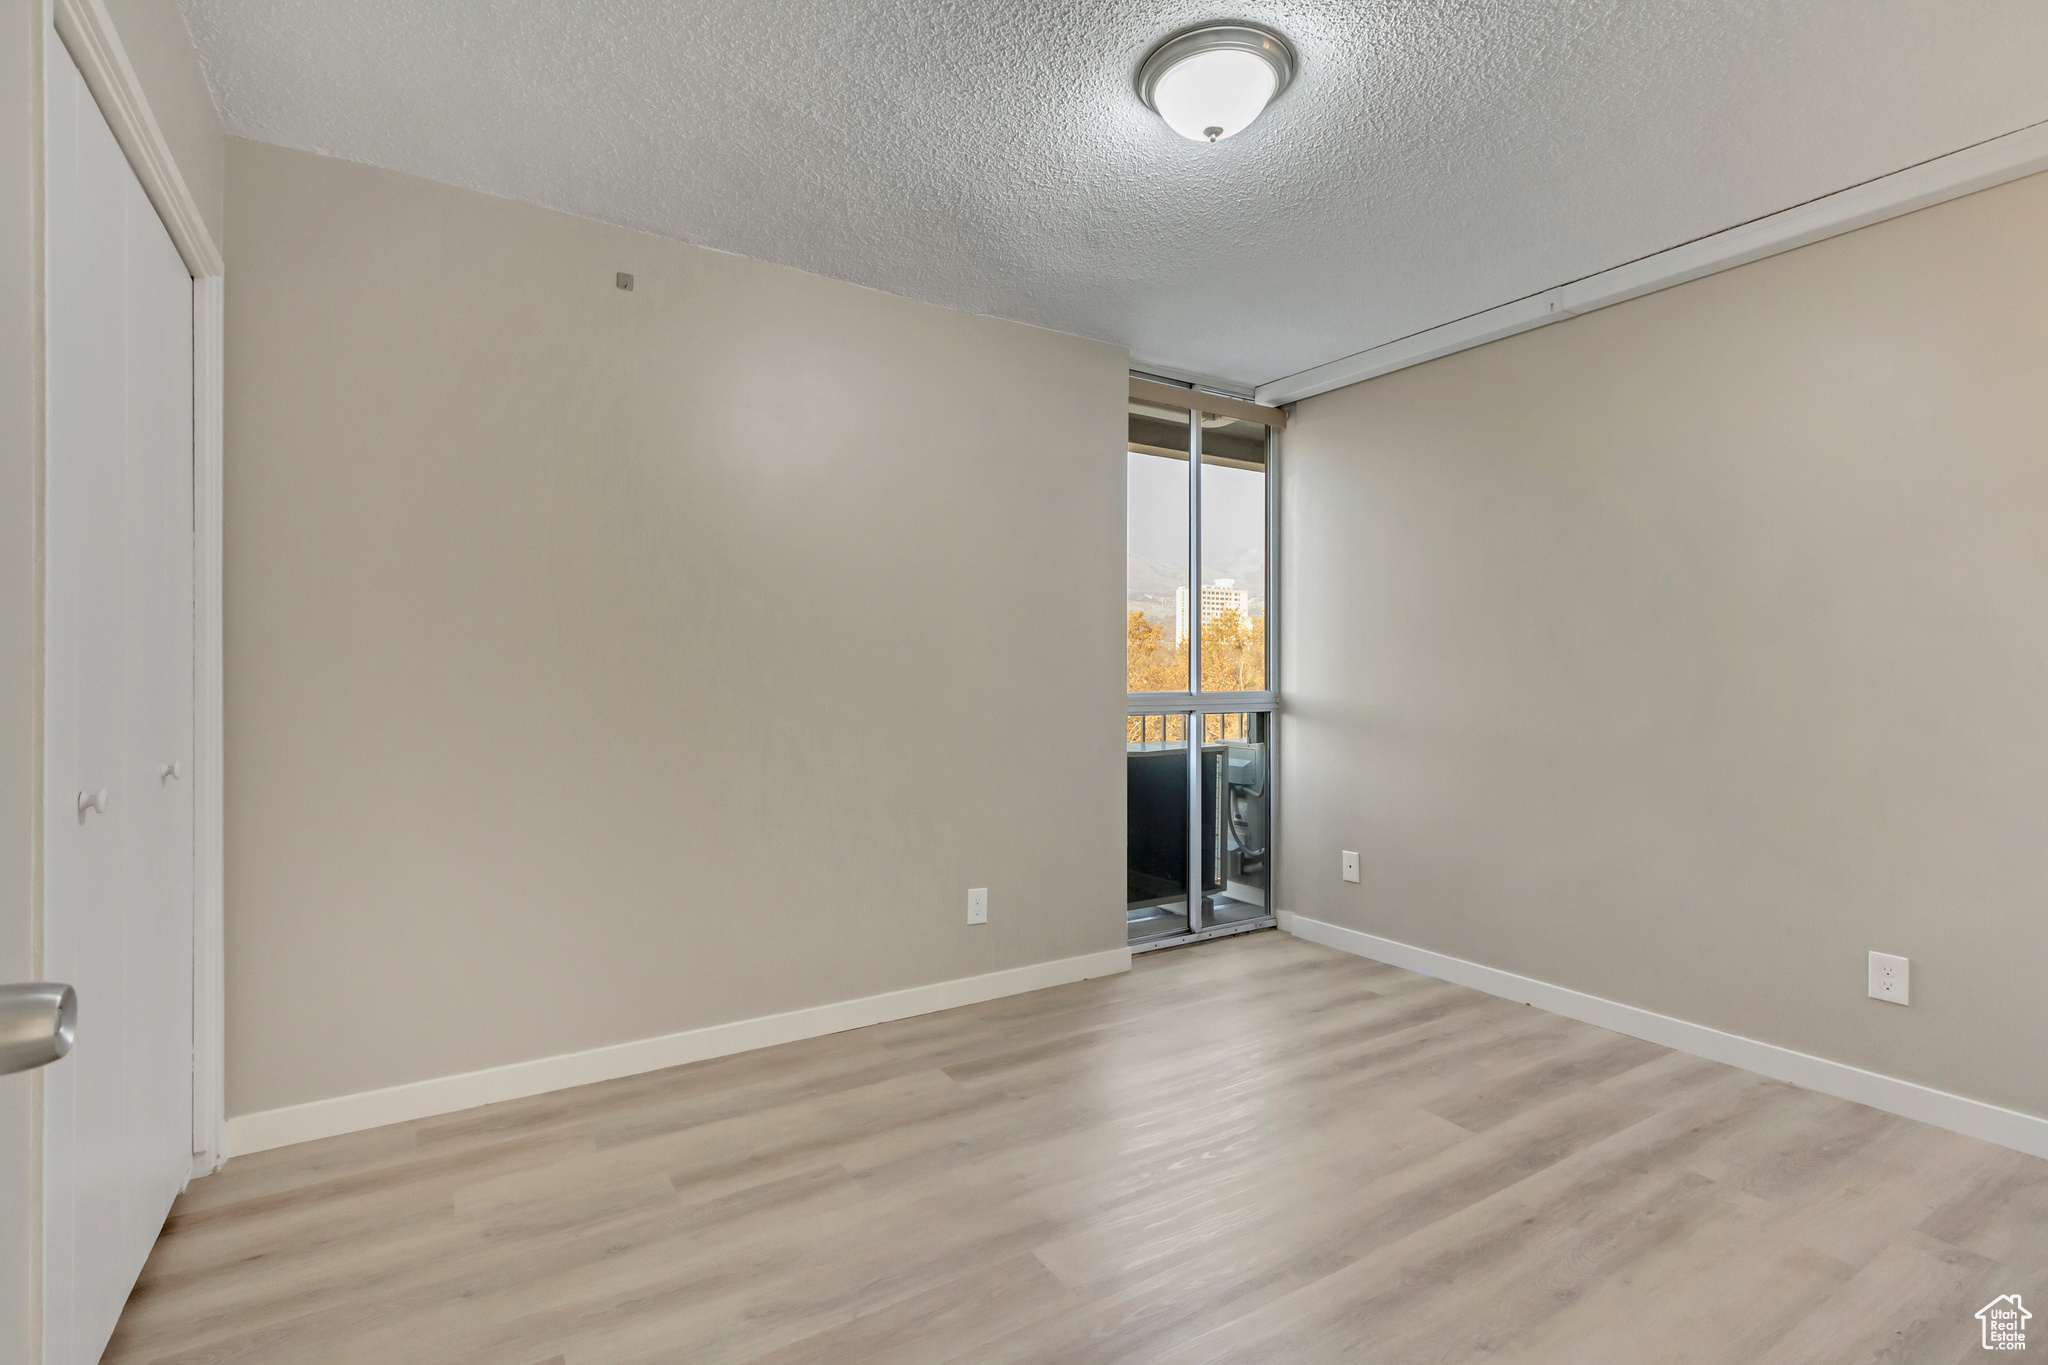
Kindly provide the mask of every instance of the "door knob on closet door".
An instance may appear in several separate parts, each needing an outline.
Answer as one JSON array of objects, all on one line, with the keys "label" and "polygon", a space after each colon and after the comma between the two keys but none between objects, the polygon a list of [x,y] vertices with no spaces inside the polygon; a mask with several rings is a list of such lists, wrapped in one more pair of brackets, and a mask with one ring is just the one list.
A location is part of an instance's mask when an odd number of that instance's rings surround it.
[{"label": "door knob on closet door", "polygon": [[78,797],[78,812],[82,821],[88,810],[105,813],[108,805],[108,789],[101,789],[96,792],[79,792]]},{"label": "door knob on closet door", "polygon": [[69,984],[36,982],[0,985],[0,1076],[32,1069],[63,1058],[71,1049],[75,1036],[77,1009],[76,994]]},{"label": "door knob on closet door", "polygon": [[182,762],[173,762],[160,767],[160,780],[165,781],[180,778],[182,774]]}]

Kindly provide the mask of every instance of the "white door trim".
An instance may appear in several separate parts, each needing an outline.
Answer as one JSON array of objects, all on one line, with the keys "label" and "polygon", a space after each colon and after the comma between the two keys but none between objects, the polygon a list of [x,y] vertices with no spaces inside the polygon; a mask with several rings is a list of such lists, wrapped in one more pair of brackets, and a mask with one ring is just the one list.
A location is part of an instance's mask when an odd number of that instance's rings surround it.
[{"label": "white door trim", "polygon": [[208,1173],[224,1161],[224,867],[222,610],[223,257],[182,174],[102,0],[53,0],[52,21],[193,279],[195,591],[194,765],[195,887],[194,1002],[194,1173]]},{"label": "white door trim", "polygon": [[53,0],[53,22],[151,202],[156,209],[190,274],[197,279],[223,275],[224,260],[182,175],[102,0]]},{"label": "white door trim", "polygon": [[2048,122],[2035,124],[1606,270],[1258,386],[1255,401],[1278,407],[1803,246],[2048,169]]},{"label": "white door trim", "polygon": [[223,406],[224,276],[215,274],[194,279],[193,321],[194,415],[194,859],[194,1025],[193,1136],[194,1176],[212,1173],[226,1158],[225,1113],[224,769],[223,584]]}]

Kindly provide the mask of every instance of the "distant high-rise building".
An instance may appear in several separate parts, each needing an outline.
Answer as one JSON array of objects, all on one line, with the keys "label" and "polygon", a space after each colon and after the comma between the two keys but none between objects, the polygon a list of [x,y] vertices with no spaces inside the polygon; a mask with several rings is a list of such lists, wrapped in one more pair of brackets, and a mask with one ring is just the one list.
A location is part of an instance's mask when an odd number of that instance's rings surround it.
[{"label": "distant high-rise building", "polygon": [[[1235,588],[1235,579],[1221,578],[1201,587],[1201,624],[1205,626],[1226,612],[1235,611],[1248,623],[1251,618],[1248,590]],[[1176,588],[1176,645],[1188,640],[1188,589],[1184,586]]]}]

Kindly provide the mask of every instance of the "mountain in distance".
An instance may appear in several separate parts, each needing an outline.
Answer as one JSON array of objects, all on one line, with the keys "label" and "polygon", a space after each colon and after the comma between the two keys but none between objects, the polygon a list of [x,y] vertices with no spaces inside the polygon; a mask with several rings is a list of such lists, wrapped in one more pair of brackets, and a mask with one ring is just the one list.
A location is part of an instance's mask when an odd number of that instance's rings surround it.
[{"label": "mountain in distance", "polygon": [[[1127,555],[1127,610],[1139,610],[1156,619],[1171,623],[1175,616],[1176,590],[1185,584],[1185,569],[1179,565]],[[1210,560],[1208,581],[1230,577],[1238,586],[1251,592],[1251,607],[1255,615],[1264,613],[1264,586],[1261,581],[1262,565],[1259,551],[1252,550],[1225,559],[1220,565],[1214,559]]]}]

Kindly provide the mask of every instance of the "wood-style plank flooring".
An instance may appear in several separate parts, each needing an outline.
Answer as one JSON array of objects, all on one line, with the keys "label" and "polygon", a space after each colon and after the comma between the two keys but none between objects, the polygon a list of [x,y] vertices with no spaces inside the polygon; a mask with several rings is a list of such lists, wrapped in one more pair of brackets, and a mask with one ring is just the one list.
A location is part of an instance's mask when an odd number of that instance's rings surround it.
[{"label": "wood-style plank flooring", "polygon": [[1984,1359],[1974,1312],[1998,1294],[2021,1293],[2048,1333],[2048,1162],[1270,932],[1142,957],[1131,974],[235,1160],[181,1198],[116,1334],[107,1361],[620,1365],[1211,1362],[1940,1362]]}]

